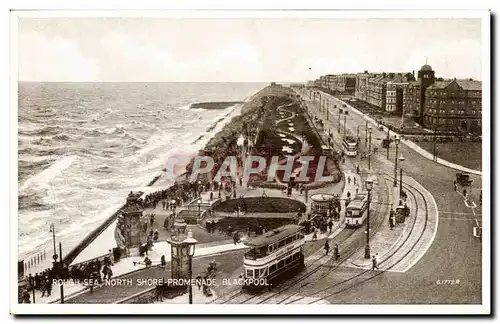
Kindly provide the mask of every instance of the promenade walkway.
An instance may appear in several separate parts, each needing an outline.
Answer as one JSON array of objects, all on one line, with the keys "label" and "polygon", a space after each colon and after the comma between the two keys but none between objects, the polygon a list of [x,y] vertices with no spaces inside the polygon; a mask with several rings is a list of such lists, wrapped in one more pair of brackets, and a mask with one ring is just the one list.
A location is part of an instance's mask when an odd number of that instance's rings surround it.
[{"label": "promenade walkway", "polygon": [[[383,215],[384,219],[377,231],[371,235],[370,244],[373,254],[378,253],[378,259],[382,269],[391,269],[389,271],[404,272],[410,269],[425,253],[432,243],[437,232],[438,214],[436,202],[426,189],[411,177],[403,176],[403,182],[414,187],[415,189],[406,188],[405,191],[410,190],[415,193],[416,200],[408,199],[408,205],[412,211],[418,204],[418,213],[412,213],[406,220],[404,224],[399,224],[391,231],[389,224],[389,213]],[[377,176],[377,170],[367,170],[365,162],[358,165],[362,169],[361,173],[368,178],[378,179],[381,190],[386,190],[390,192],[388,204],[393,208],[399,203],[399,187],[393,188],[392,181],[383,176]],[[333,130],[337,127],[338,120],[321,118],[324,114],[320,111],[317,103],[307,99],[309,97],[302,95],[311,113],[322,120],[325,126]],[[350,257],[346,264],[353,267],[366,269],[371,267],[371,261],[364,260],[364,245]],[[332,132],[333,142],[336,146],[341,147],[341,135],[334,131]],[[342,167],[352,170],[355,165],[348,157]],[[381,163],[391,163],[384,159]],[[375,196],[371,199],[376,202]],[[377,190],[375,186],[374,195]]]},{"label": "promenade walkway", "polygon": [[[382,126],[385,132],[389,132],[390,135],[398,135],[401,139],[401,143],[412,149],[419,154],[424,157],[435,162],[454,169],[465,172],[481,176],[483,172],[471,169],[445,160],[440,158],[434,159],[433,155],[422,148],[410,140],[402,138],[400,134],[387,129],[388,127]],[[321,91],[323,95],[325,95],[334,100],[341,107],[344,105],[350,109],[353,112],[361,116],[373,125],[378,127],[378,123],[372,118],[343,101],[326,93]],[[305,98],[306,96],[304,93],[298,93]]]}]

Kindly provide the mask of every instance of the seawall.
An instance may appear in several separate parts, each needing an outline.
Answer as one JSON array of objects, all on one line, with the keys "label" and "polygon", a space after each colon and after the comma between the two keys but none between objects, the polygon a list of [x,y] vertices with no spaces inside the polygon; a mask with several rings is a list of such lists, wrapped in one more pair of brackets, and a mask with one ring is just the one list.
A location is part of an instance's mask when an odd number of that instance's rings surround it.
[{"label": "seawall", "polygon": [[[125,206],[125,201],[124,204],[114,213],[104,221],[104,222],[91,232],[75,247],[65,256],[63,258],[63,263],[68,265],[72,263],[77,256],[101,234],[115,221],[119,213]],[[156,175],[146,186],[152,186],[160,177],[160,175]]]},{"label": "seawall", "polygon": [[[100,225],[92,231],[75,247],[65,256],[63,256],[63,262],[68,265],[72,263],[79,254],[87,247],[101,234],[117,219],[119,213],[125,205],[125,197],[124,200],[124,204],[115,212],[109,217]],[[254,94],[244,103],[241,112],[247,111],[252,109],[252,107],[256,107],[260,103],[258,99],[261,97],[277,93],[277,88],[287,89],[279,86],[267,86]],[[148,183],[147,186],[152,186],[162,175],[158,175]],[[213,135],[217,137],[217,134]]]}]

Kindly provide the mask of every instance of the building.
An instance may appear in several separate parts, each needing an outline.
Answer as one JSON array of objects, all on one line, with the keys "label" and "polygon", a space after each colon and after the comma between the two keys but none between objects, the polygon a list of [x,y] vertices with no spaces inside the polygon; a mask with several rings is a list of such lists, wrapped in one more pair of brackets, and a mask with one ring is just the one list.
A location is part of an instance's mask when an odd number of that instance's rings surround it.
[{"label": "building", "polygon": [[481,134],[482,100],[481,82],[472,79],[464,80],[449,80],[437,81],[426,89],[425,94],[425,100],[423,116],[424,126],[431,129],[449,132],[470,133]]},{"label": "building", "polygon": [[360,100],[367,101],[367,97],[368,82],[370,78],[376,76],[376,75],[368,73],[369,72],[365,70],[363,73],[358,73],[356,76],[355,92],[354,93],[355,98],[359,99]]},{"label": "building", "polygon": [[430,66],[426,64],[422,67],[418,73],[418,80],[409,84],[407,90],[404,95],[404,108],[405,116],[411,116],[425,127],[436,131],[458,133],[481,133],[482,101],[482,82],[470,79],[462,80],[459,79],[447,80],[435,77],[435,73]]},{"label": "building", "polygon": [[355,91],[356,83],[356,76],[353,74],[349,74],[345,73],[338,76],[337,86],[336,90],[343,94],[349,94],[354,95]]}]

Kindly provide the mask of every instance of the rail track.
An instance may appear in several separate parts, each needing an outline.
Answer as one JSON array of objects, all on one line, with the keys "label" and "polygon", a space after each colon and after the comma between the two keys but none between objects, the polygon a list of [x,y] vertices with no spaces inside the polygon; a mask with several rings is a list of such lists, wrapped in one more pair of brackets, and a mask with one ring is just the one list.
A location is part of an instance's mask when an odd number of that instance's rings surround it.
[{"label": "rail track", "polygon": [[[302,296],[287,302],[284,304],[291,304],[304,299],[327,291],[327,295],[320,297],[308,302],[307,304],[313,304],[353,288],[361,285],[383,274],[397,265],[407,256],[420,241],[424,233],[427,226],[428,212],[427,202],[422,192],[413,186],[405,183],[405,189],[411,188],[421,196],[425,206],[425,222],[424,227],[420,233],[418,239],[414,242],[409,250],[405,254],[398,258],[395,262],[385,269],[373,274],[372,270],[366,270],[358,274],[334,284],[328,286],[315,291],[307,296]],[[408,235],[404,240],[402,244],[389,255],[384,258],[380,263],[381,264],[385,263],[388,260],[395,255],[408,240],[410,236]],[[412,232],[415,225],[415,220],[417,216],[419,207],[416,202],[414,210],[415,210],[415,217],[412,223],[412,229],[410,233]],[[409,190],[407,190],[415,200],[417,202],[417,197],[415,193]],[[338,289],[330,293],[328,291],[336,287],[340,287]],[[363,276],[368,273],[374,275],[367,276],[365,279]],[[278,303],[280,303],[289,298],[288,297]]]},{"label": "rail track", "polygon": [[[221,304],[230,303],[228,302],[241,304],[246,303],[254,299],[263,298],[255,302],[261,304],[279,295],[323,270],[326,266],[331,269],[320,276],[317,280],[320,280],[330,274],[330,272],[338,268],[354,254],[357,250],[361,241],[365,239],[363,234],[351,242],[347,242],[355,233],[359,233],[356,229],[344,228],[335,238],[335,240],[340,242],[339,247],[345,244],[344,248],[342,248],[342,257],[338,260],[333,260],[332,256],[326,263],[317,264],[310,270],[303,274],[299,274],[298,278],[293,278],[282,287],[278,286],[276,288],[282,288],[277,291],[269,294],[253,295],[240,290],[235,293],[228,296],[226,295],[221,296],[211,301],[211,303],[224,299]],[[308,264],[312,266],[326,256],[321,256]],[[378,222],[374,228],[374,233],[381,226],[382,222]],[[310,284],[307,282],[300,285],[299,289],[300,289]],[[377,210],[378,213],[385,204],[379,204]],[[288,295],[285,299],[289,298]],[[241,299],[238,297],[244,297]]]}]

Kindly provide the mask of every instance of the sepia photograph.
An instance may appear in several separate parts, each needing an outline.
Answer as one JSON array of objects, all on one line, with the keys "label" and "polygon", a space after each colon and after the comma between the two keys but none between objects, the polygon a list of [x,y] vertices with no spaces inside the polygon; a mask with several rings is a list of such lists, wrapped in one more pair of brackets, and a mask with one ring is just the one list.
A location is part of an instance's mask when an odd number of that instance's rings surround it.
[{"label": "sepia photograph", "polygon": [[10,11],[11,103],[10,309],[12,314],[310,314],[487,314],[491,313],[490,168],[490,11],[336,11],[332,10],[248,11],[70,11],[14,10]]}]

